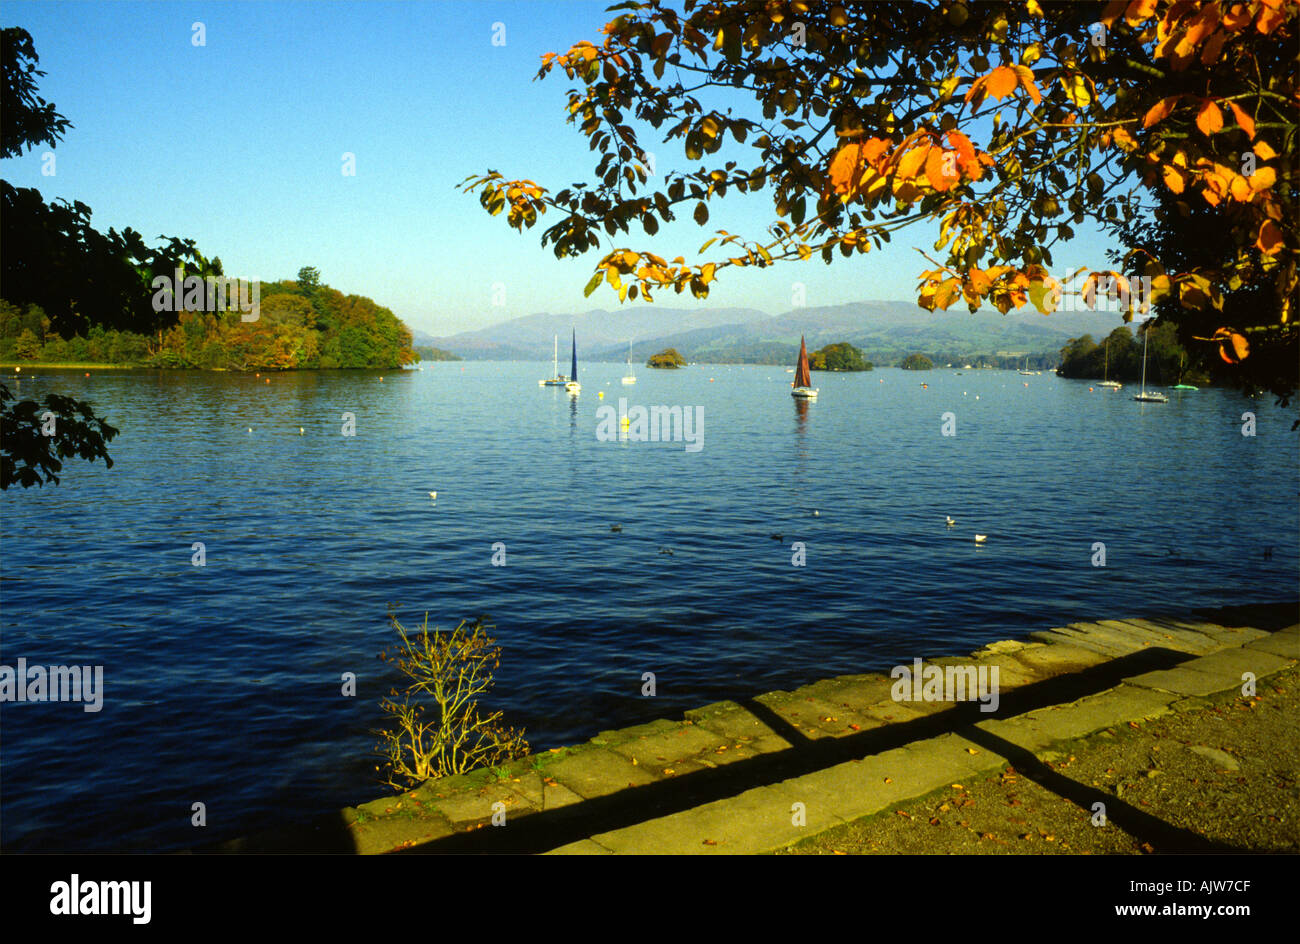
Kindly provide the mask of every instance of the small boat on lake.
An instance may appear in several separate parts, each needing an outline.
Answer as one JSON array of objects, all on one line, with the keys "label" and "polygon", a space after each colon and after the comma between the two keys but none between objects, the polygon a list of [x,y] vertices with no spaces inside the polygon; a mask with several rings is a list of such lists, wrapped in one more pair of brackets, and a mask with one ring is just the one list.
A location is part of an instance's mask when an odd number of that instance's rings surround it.
[{"label": "small boat on lake", "polygon": [[818,389],[811,386],[810,369],[805,340],[801,335],[801,342],[799,358],[795,371],[795,378],[792,384],[792,398],[808,400],[817,399]]},{"label": "small boat on lake", "polygon": [[579,394],[581,388],[577,378],[576,341],[576,328],[573,333],[572,348],[571,373],[568,381],[564,384],[566,391],[573,395]]},{"label": "small boat on lake", "polygon": [[632,385],[636,383],[636,379],[631,362],[631,357],[632,345],[630,340],[627,364],[628,372],[621,380],[623,385]]},{"label": "small boat on lake", "polygon": [[553,370],[550,378],[537,381],[540,386],[564,386],[568,383],[569,378],[558,374],[558,335],[556,335],[554,340],[553,355]]},{"label": "small boat on lake", "polygon": [[1162,393],[1154,391],[1147,391],[1145,387],[1146,359],[1147,361],[1147,341],[1149,334],[1149,329],[1143,331],[1144,339],[1144,346],[1142,380],[1141,392],[1133,397],[1134,401],[1164,403],[1169,403],[1169,397]]}]

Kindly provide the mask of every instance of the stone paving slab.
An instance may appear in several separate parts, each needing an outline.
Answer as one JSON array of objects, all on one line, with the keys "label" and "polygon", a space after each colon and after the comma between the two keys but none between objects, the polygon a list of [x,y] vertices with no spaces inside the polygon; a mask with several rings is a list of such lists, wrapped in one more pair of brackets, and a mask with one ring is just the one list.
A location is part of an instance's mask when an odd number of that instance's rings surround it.
[{"label": "stone paving slab", "polygon": [[1123,683],[1113,688],[1066,705],[1052,706],[1010,718],[979,722],[975,726],[1032,752],[1048,748],[1053,742],[1074,739],[1114,725],[1158,717],[1166,713],[1177,696]]},{"label": "stone paving slab", "polygon": [[1103,657],[1100,661],[1107,661],[1120,656],[1127,655],[1141,647],[1126,646],[1117,646],[1099,639],[1089,634],[1065,628],[1057,628],[1052,630],[1032,632],[1029,636],[1051,645],[1063,643],[1091,651]]},{"label": "stone paving slab", "polygon": [[606,749],[593,747],[574,752],[550,764],[546,769],[548,775],[582,798],[590,799],[614,793],[629,787],[645,785],[655,780],[654,775],[644,768],[633,764],[630,759]]},{"label": "stone paving slab", "polygon": [[1273,673],[1289,665],[1293,660],[1263,651],[1241,648],[1227,649],[1193,660],[1188,666],[1202,672],[1222,674],[1226,676],[1235,677],[1236,684],[1242,684],[1242,673],[1251,672],[1257,677]]},{"label": "stone paving slab", "polygon": [[812,808],[805,810],[806,826],[794,825],[793,799],[785,792],[771,787],[758,787],[731,797],[668,816],[653,819],[625,828],[592,836],[593,842],[616,853],[629,854],[736,854],[764,852],[786,845],[841,823],[827,812]]},{"label": "stone paving slab", "polygon": [[1150,647],[1158,641],[1145,634],[1141,634],[1125,629],[1108,628],[1096,623],[1083,622],[1070,624],[1064,631],[1084,634],[1090,640],[1110,645],[1125,655]]},{"label": "stone paving slab", "polygon": [[1163,692],[1181,695],[1202,697],[1240,687],[1241,681],[1238,677],[1221,673],[1208,673],[1186,665],[1167,670],[1152,671],[1126,679],[1128,684]]},{"label": "stone paving slab", "polygon": [[1054,637],[1050,643],[1037,642],[1008,654],[1032,670],[1037,671],[1048,677],[1081,671],[1110,661],[1112,657],[1097,650],[1076,645],[1060,637]]},{"label": "stone paving slab", "polygon": [[688,723],[622,740],[608,748],[629,760],[636,758],[638,762],[651,765],[669,766],[706,751],[713,751],[722,746],[729,746],[732,742],[718,734],[700,726]]},{"label": "stone paving slab", "polygon": [[1275,633],[1247,644],[1245,650],[1266,652],[1281,657],[1294,660],[1300,660],[1300,626],[1291,629],[1299,631],[1286,630]]},{"label": "stone paving slab", "polygon": [[1164,647],[1199,655],[1221,648],[1219,640],[1212,636],[1196,630],[1168,625],[1163,625],[1140,619],[1104,620],[1097,621],[1100,626],[1112,626],[1118,629],[1129,627],[1155,636]]},{"label": "stone paving slab", "polygon": [[590,839],[584,839],[548,851],[543,854],[554,855],[608,855],[612,854],[611,850],[602,846]]}]

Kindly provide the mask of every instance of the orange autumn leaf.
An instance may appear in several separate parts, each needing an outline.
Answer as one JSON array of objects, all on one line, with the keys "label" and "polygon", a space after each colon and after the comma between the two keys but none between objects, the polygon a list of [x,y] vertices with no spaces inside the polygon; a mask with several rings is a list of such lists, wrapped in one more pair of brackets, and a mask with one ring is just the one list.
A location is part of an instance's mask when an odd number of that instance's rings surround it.
[{"label": "orange autumn leaf", "polygon": [[1247,134],[1249,138],[1253,139],[1255,134],[1255,123],[1252,117],[1243,109],[1234,102],[1227,102],[1228,106],[1232,112],[1238,124]]},{"label": "orange autumn leaf", "polygon": [[1196,117],[1196,124],[1203,134],[1208,136],[1220,130],[1223,125],[1223,119],[1221,111],[1211,99],[1204,99]]},{"label": "orange autumn leaf", "polygon": [[1146,112],[1143,119],[1143,128],[1149,128],[1168,117],[1182,95],[1173,95],[1159,101]]},{"label": "orange autumn leaf", "polygon": [[1251,13],[1247,4],[1243,3],[1236,3],[1226,12],[1222,16],[1222,25],[1226,30],[1235,32],[1251,23]]},{"label": "orange autumn leaf", "polygon": [[1007,66],[999,66],[986,76],[984,80],[984,87],[987,94],[999,100],[1011,94],[1020,83],[1020,79],[1015,70]]},{"label": "orange autumn leaf", "polygon": [[863,150],[863,144],[854,142],[839,149],[832,160],[829,170],[830,183],[836,193],[844,196],[851,195],[860,181]]},{"label": "orange autumn leaf", "polygon": [[1015,65],[1012,68],[1017,78],[1019,85],[1024,88],[1035,104],[1039,104],[1042,100],[1042,96],[1035,82],[1032,70],[1026,66],[1022,65]]},{"label": "orange autumn leaf", "polygon": [[1187,175],[1186,171],[1173,165],[1165,165],[1162,169],[1165,185],[1173,192],[1180,195],[1186,187]]},{"label": "orange autumn leaf", "polygon": [[897,171],[897,177],[903,179],[910,179],[915,177],[926,162],[928,153],[931,149],[928,145],[920,145],[912,148],[903,154],[898,164]]},{"label": "orange autumn leaf", "polygon": [[[925,173],[927,178],[936,191],[945,192],[953,187],[957,181],[955,152],[949,152],[937,147],[931,147],[927,156]],[[951,169],[952,173],[945,173]]]},{"label": "orange autumn leaf", "polygon": [[1276,171],[1271,167],[1261,167],[1248,177],[1248,182],[1252,190],[1259,191],[1270,189],[1276,182]]},{"label": "orange autumn leaf", "polygon": [[1270,219],[1266,219],[1261,226],[1255,246],[1266,255],[1276,255],[1283,247],[1283,238],[1281,229]]},{"label": "orange autumn leaf", "polygon": [[1262,160],[1269,160],[1277,156],[1277,152],[1265,141],[1257,141],[1253,147],[1254,153]]},{"label": "orange autumn leaf", "polygon": [[1136,26],[1153,15],[1157,6],[1157,0],[1133,0],[1128,5],[1124,14],[1126,22],[1131,26]]}]

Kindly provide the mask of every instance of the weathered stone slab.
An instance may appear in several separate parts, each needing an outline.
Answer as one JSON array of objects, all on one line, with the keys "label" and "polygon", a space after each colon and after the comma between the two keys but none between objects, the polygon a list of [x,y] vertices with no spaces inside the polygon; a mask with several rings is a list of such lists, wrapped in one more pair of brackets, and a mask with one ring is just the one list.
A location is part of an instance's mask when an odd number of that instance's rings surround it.
[{"label": "weathered stone slab", "polygon": [[1267,634],[1262,630],[1249,627],[1229,627],[1206,621],[1162,617],[1150,619],[1150,622],[1193,630],[1216,639],[1222,647],[1239,647]]},{"label": "weathered stone slab", "polygon": [[503,802],[508,817],[514,817],[535,811],[532,805],[519,793],[514,790],[509,782],[501,782],[496,784],[486,785],[480,789],[455,792],[443,797],[432,798],[427,802],[434,807],[454,826],[459,827],[469,823],[475,823],[490,820],[493,813],[493,803]]},{"label": "weathered stone slab", "polygon": [[806,803],[809,809],[824,807],[840,819],[850,821],[876,812],[900,801],[919,796],[978,772],[995,768],[1007,763],[1006,759],[954,734],[945,734],[855,761],[847,762],[782,782],[779,786],[789,795]]},{"label": "weathered stone slab", "polygon": [[856,723],[861,728],[871,725],[870,719],[851,710],[833,705],[819,699],[794,693],[779,692],[759,696],[754,700],[769,708],[792,726],[803,736],[811,740],[827,737],[839,737],[856,733],[850,726]]},{"label": "weathered stone slab", "polygon": [[1198,696],[1205,696],[1239,687],[1241,683],[1239,679],[1233,676],[1199,671],[1189,665],[1183,665],[1170,669],[1144,673],[1125,680],[1129,684],[1158,691],[1183,695]]},{"label": "weathered stone slab", "polygon": [[669,765],[728,743],[721,735],[695,724],[683,724],[629,738],[622,739],[608,748],[628,759],[635,758],[641,763]]},{"label": "weathered stone slab", "polygon": [[1104,627],[1097,623],[1081,622],[1068,625],[1064,630],[1080,633],[1091,639],[1114,647],[1123,654],[1128,654],[1142,650],[1157,643],[1148,635]]},{"label": "weathered stone slab", "polygon": [[581,801],[581,797],[552,779],[549,783],[550,774],[537,771],[528,771],[510,782],[510,788],[533,807],[542,811],[555,809]]},{"label": "weathered stone slab", "polygon": [[1295,660],[1300,659],[1300,635],[1279,632],[1256,640],[1246,645],[1243,649],[1269,653],[1286,659]]},{"label": "weathered stone slab", "polygon": [[978,722],[976,727],[1032,751],[1041,750],[1056,741],[1074,739],[1114,725],[1157,717],[1167,713],[1176,696],[1126,684],[1122,684],[1104,692],[1089,696],[1067,705],[1052,706],[1012,718]]},{"label": "weathered stone slab", "polygon": [[1284,657],[1258,650],[1236,648],[1223,650],[1191,661],[1186,666],[1200,672],[1219,675],[1235,679],[1236,684],[1241,684],[1243,672],[1251,672],[1257,677],[1273,673],[1289,665],[1291,661]]},{"label": "weathered stone slab", "polygon": [[574,752],[547,766],[545,773],[584,799],[589,799],[614,793],[632,786],[644,785],[657,779],[644,768],[632,764],[630,760],[612,751],[599,748],[589,748]]},{"label": "weathered stone slab", "polygon": [[807,825],[800,827],[793,824],[792,801],[786,792],[768,787],[759,787],[720,801],[591,837],[594,842],[619,854],[679,854],[756,853],[770,851],[837,824],[838,820],[826,811],[808,807],[805,813]]},{"label": "weathered stone slab", "polygon": [[612,851],[589,839],[583,839],[548,851],[543,854],[552,855],[611,855]]},{"label": "weathered stone slab", "polygon": [[782,749],[790,747],[789,743],[778,736],[768,724],[756,716],[748,709],[734,702],[719,702],[701,709],[686,712],[684,716],[696,724],[725,738],[739,740],[746,743],[751,743],[759,739],[776,737],[781,741]]},{"label": "weathered stone slab", "polygon": [[1063,674],[1081,671],[1108,661],[1111,657],[1095,649],[1076,646],[1056,636],[1057,640],[1054,644],[1038,644],[1012,653],[1014,658],[1031,669],[1048,678]]},{"label": "weathered stone slab", "polygon": [[1072,647],[1088,650],[1103,657],[1100,661],[1107,661],[1118,656],[1129,654],[1133,649],[1126,647],[1117,647],[1093,637],[1063,628],[1058,628],[1046,631],[1036,631],[1029,634],[1033,638],[1040,640],[1050,645],[1059,644],[1067,644]]},{"label": "weathered stone slab", "polygon": [[1096,625],[1122,633],[1128,633],[1155,646],[1193,654],[1204,654],[1219,648],[1220,644],[1212,637],[1190,630],[1172,627],[1161,627],[1138,620],[1099,620]]}]

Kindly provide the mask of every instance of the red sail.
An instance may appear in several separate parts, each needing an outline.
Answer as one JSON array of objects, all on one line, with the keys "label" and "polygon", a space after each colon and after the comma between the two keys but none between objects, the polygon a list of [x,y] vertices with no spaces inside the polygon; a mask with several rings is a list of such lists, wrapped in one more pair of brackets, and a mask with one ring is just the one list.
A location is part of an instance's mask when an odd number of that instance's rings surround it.
[{"label": "red sail", "polygon": [[811,387],[811,383],[809,363],[805,342],[801,335],[801,344],[798,362],[795,375],[794,384],[795,387]]}]

